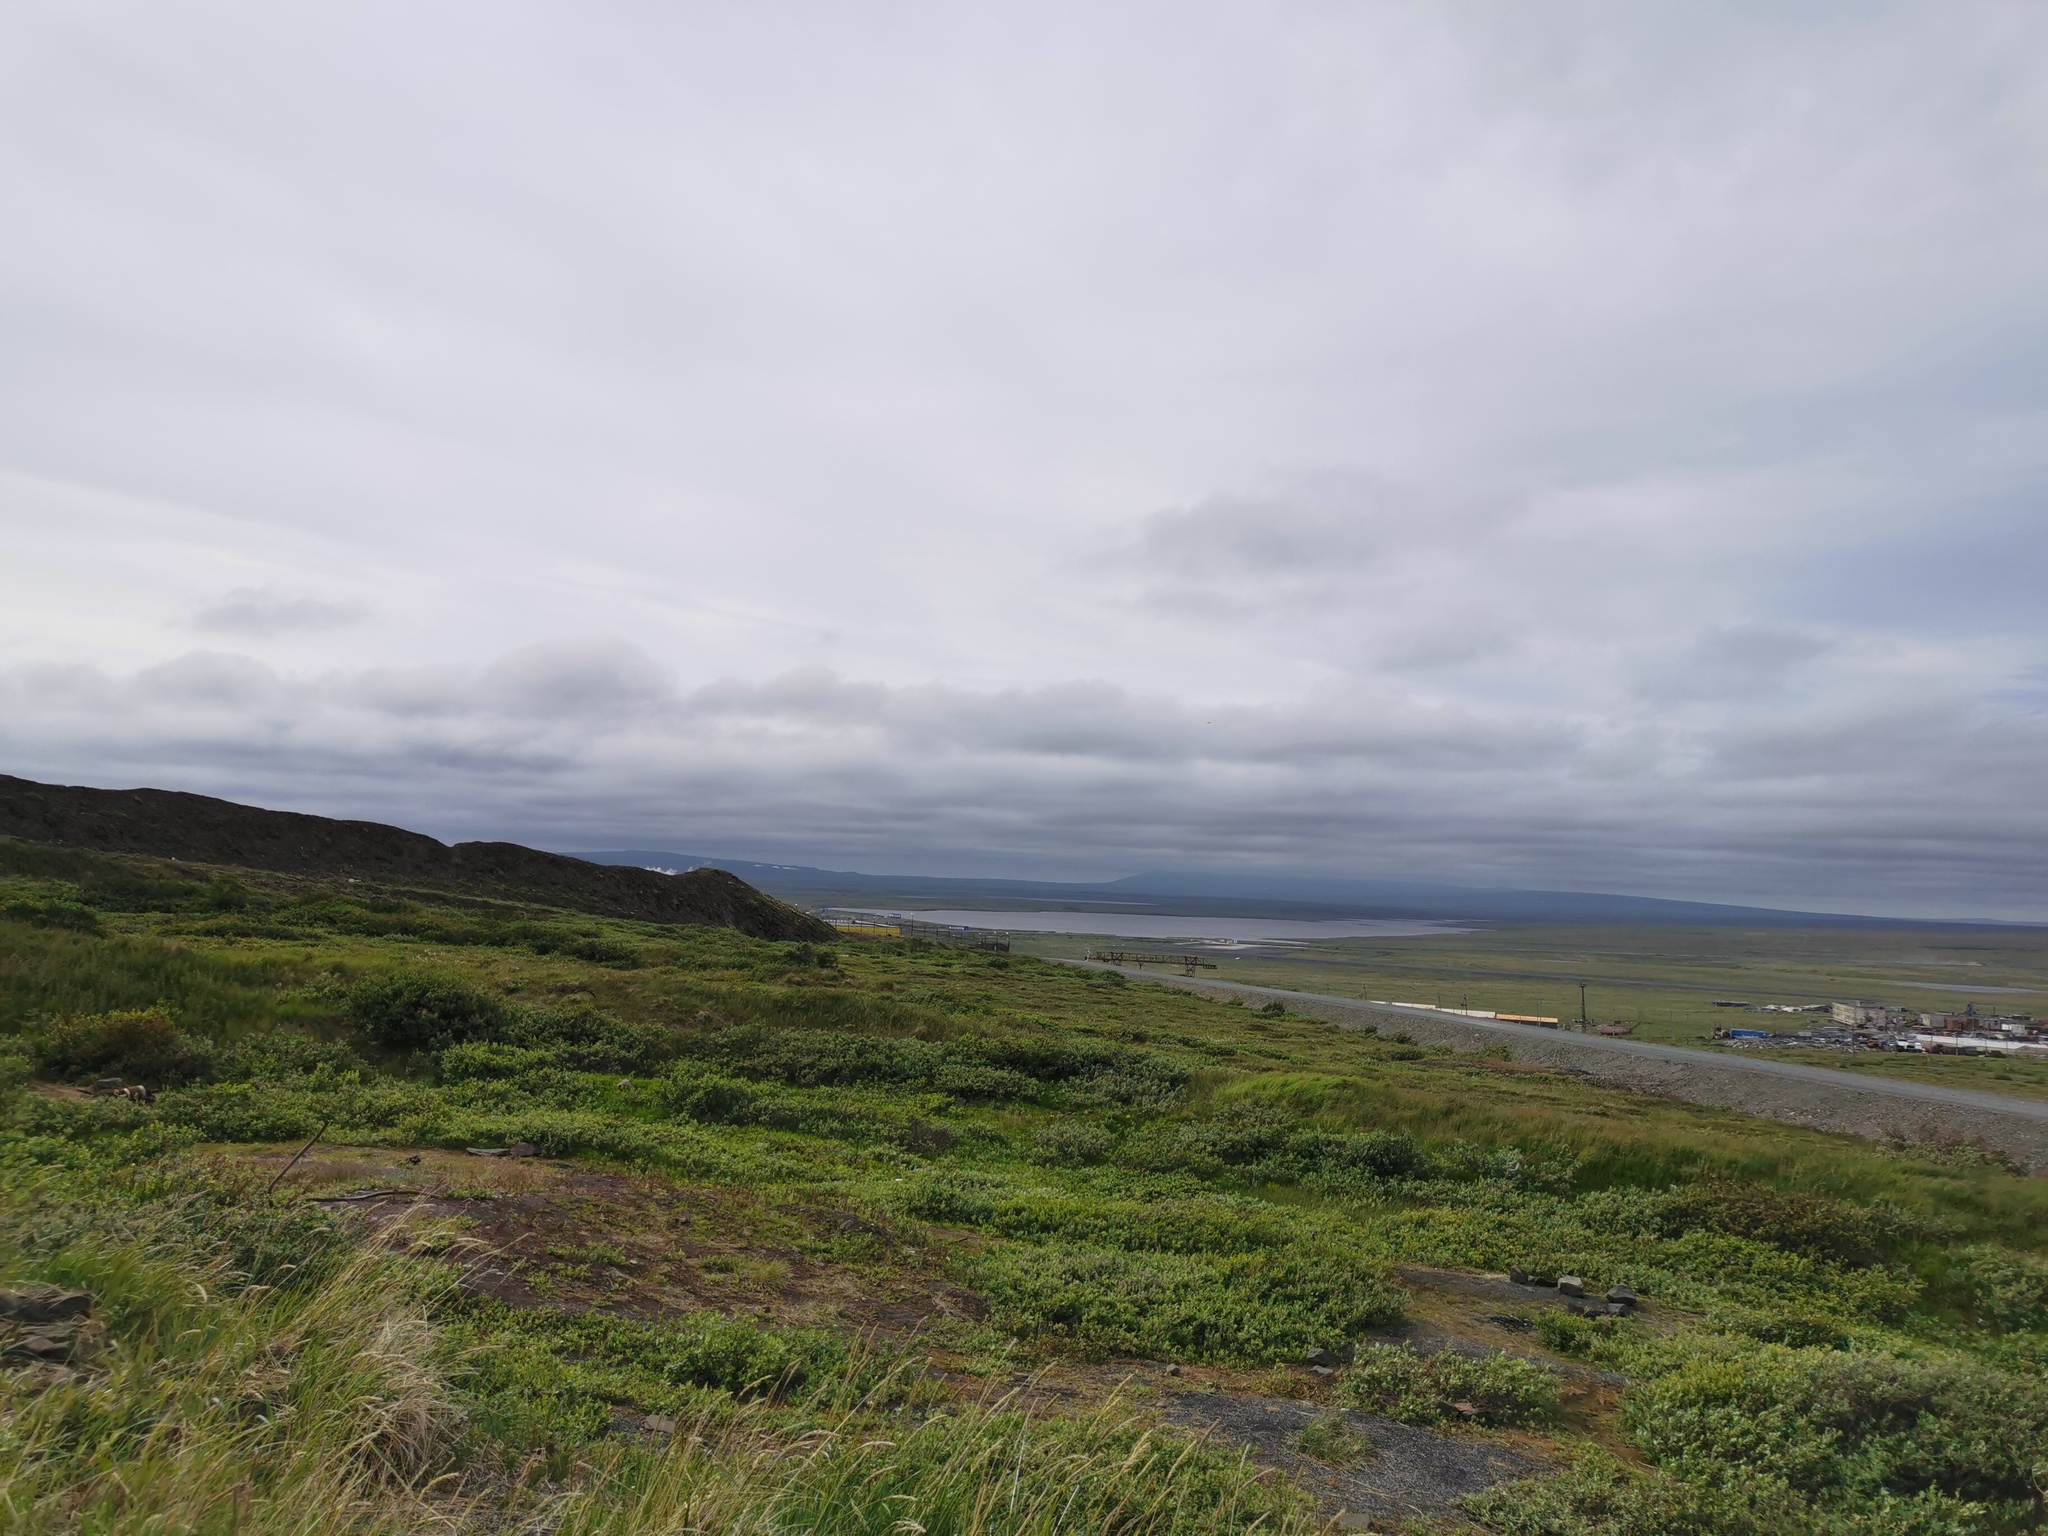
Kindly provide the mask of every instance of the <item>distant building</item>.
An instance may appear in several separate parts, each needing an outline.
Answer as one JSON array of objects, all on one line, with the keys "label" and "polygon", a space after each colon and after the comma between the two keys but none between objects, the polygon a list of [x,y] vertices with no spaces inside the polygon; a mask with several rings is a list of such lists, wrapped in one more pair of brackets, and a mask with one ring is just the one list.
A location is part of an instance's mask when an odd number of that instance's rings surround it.
[{"label": "distant building", "polygon": [[1974,1054],[1991,1053],[2003,1055],[2048,1056],[2048,1039],[2017,1034],[1943,1032],[1917,1032],[1910,1037],[1915,1047],[1923,1051],[1936,1054]]},{"label": "distant building", "polygon": [[1881,1028],[1894,1021],[1894,1011],[1881,1003],[1859,1002],[1835,1002],[1830,1009],[1831,1019],[1837,1024],[1852,1028]]}]

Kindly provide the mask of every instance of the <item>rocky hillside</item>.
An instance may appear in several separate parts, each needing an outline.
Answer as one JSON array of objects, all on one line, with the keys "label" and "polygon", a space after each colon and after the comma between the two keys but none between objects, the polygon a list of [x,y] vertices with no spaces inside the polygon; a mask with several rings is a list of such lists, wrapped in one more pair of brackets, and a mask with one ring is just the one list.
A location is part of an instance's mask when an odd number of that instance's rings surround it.
[{"label": "rocky hillside", "polygon": [[755,938],[820,940],[835,936],[830,926],[720,870],[702,869],[672,876],[637,868],[599,865],[502,841],[451,845],[393,826],[263,809],[198,795],[153,789],[111,790],[43,784],[0,774],[0,836],[71,847],[305,876],[343,877],[528,901],[601,915],[647,921],[729,927]]}]

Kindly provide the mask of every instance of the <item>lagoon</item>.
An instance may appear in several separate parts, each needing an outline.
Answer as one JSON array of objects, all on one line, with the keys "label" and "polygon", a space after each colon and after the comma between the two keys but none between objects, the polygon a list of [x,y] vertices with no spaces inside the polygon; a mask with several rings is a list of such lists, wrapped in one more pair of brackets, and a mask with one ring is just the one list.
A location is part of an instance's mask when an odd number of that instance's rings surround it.
[{"label": "lagoon", "polygon": [[982,910],[960,909],[916,910],[863,908],[863,914],[951,927],[1026,933],[1066,934],[1154,940],[1190,940],[1299,943],[1322,939],[1444,936],[1469,932],[1469,928],[1438,921],[1356,919],[1296,920],[1241,917],[1030,910]]}]

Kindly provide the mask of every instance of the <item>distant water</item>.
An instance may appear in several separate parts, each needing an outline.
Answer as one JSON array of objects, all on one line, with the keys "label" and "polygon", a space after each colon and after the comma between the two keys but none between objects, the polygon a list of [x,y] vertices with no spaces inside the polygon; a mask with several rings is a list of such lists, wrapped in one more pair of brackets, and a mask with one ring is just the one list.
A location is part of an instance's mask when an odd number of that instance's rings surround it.
[{"label": "distant water", "polygon": [[913,910],[858,909],[879,916],[910,919],[948,927],[1161,940],[1180,939],[1299,942],[1336,938],[1437,936],[1470,931],[1449,923],[1417,920],[1376,920],[1366,919],[1302,920],[1053,911]]}]

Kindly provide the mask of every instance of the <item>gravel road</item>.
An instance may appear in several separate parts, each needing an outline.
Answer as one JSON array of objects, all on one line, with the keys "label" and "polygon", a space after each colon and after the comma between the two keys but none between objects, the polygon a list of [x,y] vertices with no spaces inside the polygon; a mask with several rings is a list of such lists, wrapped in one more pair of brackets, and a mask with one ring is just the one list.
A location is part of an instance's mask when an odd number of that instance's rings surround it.
[{"label": "gravel road", "polygon": [[2037,1174],[2048,1173],[2048,1102],[1900,1080],[1876,1078],[1821,1067],[1449,1015],[1433,1011],[1224,981],[1193,979],[1079,961],[1071,963],[1094,969],[1118,969],[1136,979],[1219,997],[1236,995],[1283,1001],[1292,1011],[1351,1028],[1395,1025],[1419,1042],[1472,1050],[1507,1043],[1516,1060],[1565,1068],[1620,1088],[1722,1107],[1826,1131],[1908,1140],[1963,1138],[1980,1142],[2021,1162]]}]

